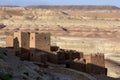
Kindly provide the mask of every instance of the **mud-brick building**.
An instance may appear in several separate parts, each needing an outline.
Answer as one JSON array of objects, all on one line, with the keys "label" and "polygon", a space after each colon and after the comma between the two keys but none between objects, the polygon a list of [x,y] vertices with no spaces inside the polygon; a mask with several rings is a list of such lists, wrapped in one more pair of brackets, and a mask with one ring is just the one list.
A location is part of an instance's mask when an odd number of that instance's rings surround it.
[{"label": "mud-brick building", "polygon": [[53,63],[58,64],[67,64],[65,63],[70,62],[74,60],[75,59],[81,59],[83,57],[83,53],[82,52],[78,52],[74,50],[70,50],[60,49],[57,50],[56,48],[57,48],[56,46],[53,50],[52,48],[53,52],[48,54],[48,60]]},{"label": "mud-brick building", "polygon": [[13,35],[7,35],[6,38],[6,47],[8,51],[9,49],[9,52],[13,53],[14,56],[14,52],[13,45],[14,47],[13,39],[14,39]]},{"label": "mud-brick building", "polygon": [[28,32],[22,32],[18,31],[13,33],[15,34],[13,35],[14,37],[14,41],[13,39],[14,45],[14,49],[15,55],[20,57],[22,59],[29,60],[29,53],[30,45],[29,47],[30,39],[30,33]]},{"label": "mud-brick building", "polygon": [[85,55],[84,57],[86,61],[86,72],[90,73],[99,74],[103,74],[107,75],[107,68],[105,68],[105,61],[104,54],[100,53],[96,53],[96,54]]},{"label": "mud-brick building", "polygon": [[32,32],[31,34],[30,32],[30,48],[39,49],[37,50],[42,50],[50,52],[50,33],[36,33]]},{"label": "mud-brick building", "polygon": [[9,51],[11,48],[12,53],[17,56],[24,60],[30,60],[39,62],[43,61],[42,62],[46,60],[46,58],[47,58],[45,53],[50,52],[50,33],[45,33],[29,32],[25,32],[17,31],[12,34],[14,35],[7,35],[6,38],[6,47],[10,47]]},{"label": "mud-brick building", "polygon": [[47,57],[46,53],[49,52],[50,52],[50,33],[36,33],[32,32],[31,34],[30,32],[30,60],[35,61],[39,61],[44,62],[47,60],[46,57],[47,59],[46,55]]},{"label": "mud-brick building", "polygon": [[13,48],[14,44],[13,46],[13,36],[11,35],[7,35],[6,38],[6,47],[11,48]]}]

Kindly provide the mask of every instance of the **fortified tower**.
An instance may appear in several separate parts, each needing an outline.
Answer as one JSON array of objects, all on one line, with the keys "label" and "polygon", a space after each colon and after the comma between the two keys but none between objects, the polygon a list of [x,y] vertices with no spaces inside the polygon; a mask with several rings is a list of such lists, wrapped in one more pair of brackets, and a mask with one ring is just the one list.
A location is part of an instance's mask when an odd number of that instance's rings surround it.
[{"label": "fortified tower", "polygon": [[96,53],[98,54],[93,54],[87,55],[84,57],[86,61],[86,71],[89,73],[99,74],[103,74],[107,75],[107,68],[105,68],[105,63],[104,54],[100,53]]},{"label": "fortified tower", "polygon": [[50,49],[50,33],[31,33],[30,36],[30,48],[36,49],[39,50],[48,51],[49,53]]},{"label": "fortified tower", "polygon": [[50,33],[36,33],[32,32],[30,35],[30,60],[40,62],[38,61],[43,62],[46,60],[45,54],[46,56],[45,52],[50,52]]}]

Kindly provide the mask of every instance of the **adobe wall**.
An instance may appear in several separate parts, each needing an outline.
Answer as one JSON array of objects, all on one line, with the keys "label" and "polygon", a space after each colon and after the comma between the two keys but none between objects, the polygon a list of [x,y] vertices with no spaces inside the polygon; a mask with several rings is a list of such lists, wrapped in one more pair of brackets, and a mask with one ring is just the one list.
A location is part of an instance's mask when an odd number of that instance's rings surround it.
[{"label": "adobe wall", "polygon": [[79,61],[72,61],[66,64],[66,67],[74,69],[79,71],[86,72],[86,65],[84,61],[83,61],[77,60]]},{"label": "adobe wall", "polygon": [[86,60],[86,64],[91,63],[91,54],[89,55],[84,55],[84,59]]},{"label": "adobe wall", "polygon": [[47,53],[48,62],[55,63],[53,64],[58,64],[59,63],[58,59],[58,55],[57,55],[55,51],[55,53],[53,52],[48,54]]},{"label": "adobe wall", "polygon": [[100,53],[96,53],[98,54],[92,54],[91,59],[93,64],[94,64],[101,67],[105,67],[105,63],[104,54]]},{"label": "adobe wall", "polygon": [[46,51],[50,51],[50,33],[31,33],[30,36],[30,47],[33,48],[42,50]]},{"label": "adobe wall", "polygon": [[50,51],[50,33],[39,33],[41,34],[36,34],[36,41],[35,39],[36,44],[36,48],[47,51]]},{"label": "adobe wall", "polygon": [[[56,63],[61,64],[65,64],[65,63],[70,61],[74,61],[74,59],[79,59],[83,58],[83,53],[82,52],[78,52],[74,50],[70,50],[60,49],[56,52],[53,52],[54,54],[49,55],[53,61],[52,62]],[[50,59],[50,61],[51,61],[51,60]],[[57,61],[58,62],[56,62],[56,61]]]},{"label": "adobe wall", "polygon": [[99,66],[92,64],[86,64],[86,72],[92,74],[98,74],[107,75],[107,68]]},{"label": "adobe wall", "polygon": [[36,47],[35,44],[35,34],[36,33],[32,32],[30,34],[30,48],[35,48]]},{"label": "adobe wall", "polygon": [[6,47],[13,47],[13,35],[7,35],[6,38]]},{"label": "adobe wall", "polygon": [[85,55],[84,57],[86,61],[86,72],[94,74],[103,74],[107,75],[107,69],[105,67],[105,63],[104,54],[100,53],[95,54]]},{"label": "adobe wall", "polygon": [[39,52],[34,53],[36,54],[31,55],[32,57],[30,59],[31,61],[36,62],[46,63],[47,59],[47,55],[45,53]]},{"label": "adobe wall", "polygon": [[15,55],[19,56],[20,57],[22,58],[20,59],[25,59],[29,60],[29,44],[30,38],[29,40],[30,35],[29,32],[23,32],[17,31],[19,32],[14,32],[14,45]]},{"label": "adobe wall", "polygon": [[105,67],[105,63],[104,54],[100,53],[95,54],[85,55],[84,57],[86,61],[86,65],[87,64],[89,63],[94,64],[101,67]]},{"label": "adobe wall", "polygon": [[21,38],[20,33],[16,32],[14,32],[14,37],[13,35],[14,39],[14,47],[13,45],[14,49],[14,52],[16,56],[19,55],[20,55],[20,48]]},{"label": "adobe wall", "polygon": [[30,47],[30,43],[29,45],[30,41],[30,33],[28,32],[22,32],[21,35],[21,47],[25,49],[29,49]]},{"label": "adobe wall", "polygon": [[50,33],[41,33],[31,32],[30,35],[30,60],[40,62],[45,62],[47,57],[48,56],[44,55],[44,59],[42,53],[45,51],[50,52]]},{"label": "adobe wall", "polygon": [[11,53],[14,55],[14,51],[13,46],[14,44],[13,39],[13,35],[7,35],[6,38],[6,49]]}]

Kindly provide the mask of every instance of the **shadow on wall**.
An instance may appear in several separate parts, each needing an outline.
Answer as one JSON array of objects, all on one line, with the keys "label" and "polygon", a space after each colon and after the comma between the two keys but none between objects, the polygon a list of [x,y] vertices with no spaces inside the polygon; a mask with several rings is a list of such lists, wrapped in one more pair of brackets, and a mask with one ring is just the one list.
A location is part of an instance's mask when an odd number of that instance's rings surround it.
[{"label": "shadow on wall", "polygon": [[[106,74],[102,75],[104,77],[96,76],[95,77],[99,79],[97,80],[105,80],[101,78],[105,77],[103,78],[109,78],[111,80],[119,80],[120,78],[116,78],[116,79],[111,77],[107,77],[106,75],[107,69],[93,64],[87,64],[80,62],[82,63],[78,62],[70,61],[72,62],[67,62],[65,63],[67,68],[71,68],[79,71],[85,72],[91,74],[96,74],[94,75],[101,74],[105,73]],[[46,68],[50,65],[47,65],[47,62],[52,62],[50,63],[57,62],[57,55],[54,54],[50,52],[48,52],[41,50],[35,49],[31,49],[32,51],[36,51],[36,53],[33,53],[35,54],[29,52],[29,55],[23,55],[25,56],[23,57],[28,57],[29,56],[29,60],[27,61],[31,61],[31,60],[36,64],[41,67],[41,66]],[[4,52],[2,52],[0,53],[5,55],[6,57],[8,53],[11,53],[7,51],[10,50],[7,48],[5,49],[6,48],[0,48],[0,50],[3,49]],[[5,50],[7,49],[8,49],[9,50]],[[24,48],[23,50],[25,50]]]},{"label": "shadow on wall", "polygon": [[[98,66],[94,64],[88,63],[87,65],[85,59],[81,59],[83,58],[83,53],[80,53],[76,52],[76,53],[73,51],[72,50],[64,52],[63,50],[58,51],[57,53],[55,52],[48,52],[43,50],[31,48],[28,50],[29,49],[20,48],[19,51],[15,51],[15,53],[14,54],[19,57],[22,59],[20,60],[24,60],[33,61],[33,62],[41,67],[42,65],[42,67],[46,67],[48,66],[47,63],[48,62],[56,64],[62,64],[66,65],[66,68],[69,68],[84,72],[91,74],[102,74],[107,75],[107,69],[103,67]],[[21,53],[22,52],[24,53]]]},{"label": "shadow on wall", "polygon": [[[109,78],[111,80],[119,80],[120,78],[115,79],[111,77],[107,77],[106,74],[107,76],[107,69],[103,67],[98,66],[93,64],[87,64],[83,61],[74,61],[74,59],[69,61],[67,59],[65,63],[62,63],[66,65],[66,68],[70,68],[73,69],[87,73],[97,75],[102,74],[102,77],[98,76],[94,76],[97,78],[99,79],[97,80],[105,80],[101,78],[107,78],[108,79]],[[33,49],[28,50],[30,51],[29,54],[30,55],[24,55],[25,57],[29,57],[28,61],[31,61],[41,67],[47,68],[49,65],[48,66],[47,62],[55,63],[56,64],[60,64],[56,61],[59,61],[58,56],[59,55],[52,53],[54,52],[49,52],[37,49],[31,48]],[[32,53],[31,50],[36,52],[37,53]],[[8,49],[7,47],[8,51],[9,49],[13,49],[14,48],[10,48]],[[23,50],[27,50],[25,49],[20,49]],[[2,52],[5,53],[7,52]],[[2,49],[4,49],[3,47]],[[8,52],[7,54],[9,54]]]}]

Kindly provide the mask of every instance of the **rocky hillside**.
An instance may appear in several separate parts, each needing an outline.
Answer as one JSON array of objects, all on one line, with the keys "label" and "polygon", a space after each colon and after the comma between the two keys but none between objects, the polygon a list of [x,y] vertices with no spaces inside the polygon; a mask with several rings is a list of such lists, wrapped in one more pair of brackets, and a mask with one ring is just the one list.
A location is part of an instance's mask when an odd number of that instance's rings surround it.
[{"label": "rocky hillside", "polygon": [[96,5],[84,5],[70,6],[63,6],[65,5],[61,6],[52,6],[46,5],[48,6],[44,5],[46,6],[42,5],[34,6],[36,5],[29,5],[31,6],[27,6],[26,8],[37,9],[46,9],[59,10],[87,10],[85,11],[92,10],[120,10],[120,8],[115,6],[105,5],[101,6],[103,5],[100,6]]},{"label": "rocky hillside", "polygon": [[[0,80],[96,80],[95,78],[87,74],[80,72],[79,72],[72,70],[66,69],[62,67],[54,65],[49,64],[49,67],[47,68],[43,68],[36,66],[38,65],[33,64],[33,62],[25,61],[21,61],[18,57],[11,55],[13,54],[8,51],[6,50],[8,49],[0,48]],[[76,75],[73,75],[74,74]]]}]

